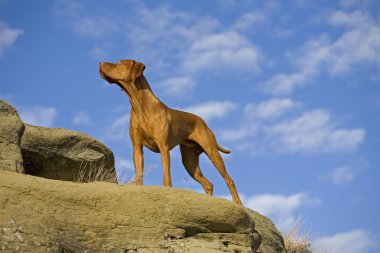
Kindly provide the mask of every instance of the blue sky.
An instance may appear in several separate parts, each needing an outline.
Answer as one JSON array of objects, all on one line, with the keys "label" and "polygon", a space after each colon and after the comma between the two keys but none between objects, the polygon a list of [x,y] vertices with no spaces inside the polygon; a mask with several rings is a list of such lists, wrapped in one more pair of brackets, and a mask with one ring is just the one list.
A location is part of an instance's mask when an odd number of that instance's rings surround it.
[{"label": "blue sky", "polygon": [[[217,0],[207,1],[139,1],[135,0],[115,1],[30,1],[0,0],[0,97],[17,107],[24,122],[51,127],[62,127],[84,132],[99,139],[110,147],[116,155],[119,180],[126,182],[133,176],[132,152],[128,132],[130,106],[127,97],[116,86],[105,83],[98,75],[98,62],[103,61],[115,61],[125,58],[138,60],[146,64],[145,75],[157,96],[170,107],[190,111],[202,116],[214,132],[221,145],[232,150],[232,154],[223,156],[227,167],[246,205],[267,215],[284,231],[300,216],[304,218],[303,229],[310,232],[315,245],[328,248],[333,252],[358,253],[379,252],[380,206],[379,130],[380,96],[380,4],[375,0],[312,1],[308,0],[280,1]],[[187,175],[181,163],[178,148],[171,151],[173,186],[200,191],[201,187]],[[162,171],[159,155],[145,150],[146,174],[144,180],[146,185],[161,185]],[[201,158],[201,167],[205,175],[214,184],[216,196],[229,196],[228,188],[206,157]]]}]

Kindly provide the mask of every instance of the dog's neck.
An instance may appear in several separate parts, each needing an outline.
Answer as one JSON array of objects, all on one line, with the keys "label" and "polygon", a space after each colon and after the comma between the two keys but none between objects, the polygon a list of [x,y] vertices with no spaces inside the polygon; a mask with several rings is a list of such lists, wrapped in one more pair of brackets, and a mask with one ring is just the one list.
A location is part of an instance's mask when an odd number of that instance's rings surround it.
[{"label": "dog's neck", "polygon": [[155,106],[161,102],[155,95],[151,89],[145,77],[143,75],[138,78],[132,83],[126,83],[121,81],[119,85],[128,96],[133,110],[139,115],[143,115],[147,113]]}]

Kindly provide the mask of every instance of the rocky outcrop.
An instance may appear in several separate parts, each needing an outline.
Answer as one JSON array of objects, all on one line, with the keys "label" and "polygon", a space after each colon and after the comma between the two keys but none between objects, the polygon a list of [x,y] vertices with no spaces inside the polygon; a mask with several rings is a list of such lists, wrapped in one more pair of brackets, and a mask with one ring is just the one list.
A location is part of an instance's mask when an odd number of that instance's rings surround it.
[{"label": "rocky outcrop", "polygon": [[80,170],[88,171],[102,167],[106,170],[115,173],[113,152],[104,145],[95,139],[82,133],[60,128],[47,128],[25,124],[25,130],[21,140],[21,147],[25,170],[26,174],[34,175],[47,178],[71,181],[75,180]]},{"label": "rocky outcrop", "polygon": [[0,170],[4,170],[22,173],[24,173],[23,161],[21,153],[20,144],[20,140],[24,130],[24,125],[22,121],[21,121],[17,112],[14,108],[2,100],[0,100]]},{"label": "rocky outcrop", "polygon": [[158,186],[150,187],[104,183],[82,183],[66,182],[61,180],[74,181],[80,170],[84,172],[99,168],[115,175],[113,152],[100,142],[84,134],[60,128],[46,128],[24,124],[13,107],[0,100],[0,252],[44,252],[71,253],[75,252],[174,253],[180,252],[207,253],[229,252],[238,253],[252,252],[269,253],[285,253],[282,236],[269,219],[255,212],[223,199],[214,198],[189,191]]},{"label": "rocky outcrop", "polygon": [[259,232],[262,242],[258,251],[258,252],[262,253],[271,252],[285,252],[283,238],[281,234],[278,230],[274,225],[271,220],[257,212],[247,208],[246,209],[250,216],[253,220],[255,224],[255,229]]},{"label": "rocky outcrop", "polygon": [[0,101],[0,170],[10,171],[28,174],[53,179],[71,181],[75,181],[80,170],[84,179],[88,178],[89,171],[100,170],[106,172],[109,178],[116,178],[113,152],[103,144],[90,136],[77,132],[60,128],[48,128],[24,124],[21,120],[17,112],[12,106],[1,100]]},{"label": "rocky outcrop", "polygon": [[15,252],[16,247],[20,252],[116,252],[140,253],[159,252],[165,253],[174,252],[214,253],[223,252],[250,252],[273,253],[285,252],[281,235],[270,221],[257,213],[226,200],[215,198],[185,190],[156,186],[121,185],[106,183],[90,183],[84,184],[51,180],[3,171],[0,171],[0,248],[7,252]]}]

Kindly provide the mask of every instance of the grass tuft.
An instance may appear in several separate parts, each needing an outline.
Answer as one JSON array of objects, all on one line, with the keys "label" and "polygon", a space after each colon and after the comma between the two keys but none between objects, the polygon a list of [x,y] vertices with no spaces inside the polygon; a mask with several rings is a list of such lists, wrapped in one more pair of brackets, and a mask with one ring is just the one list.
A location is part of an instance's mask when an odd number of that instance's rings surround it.
[{"label": "grass tuft", "polygon": [[118,184],[117,176],[114,170],[110,170],[106,168],[103,162],[99,165],[90,163],[88,167],[86,163],[85,166],[81,166],[81,167],[76,178],[75,182],[83,183],[98,182],[106,182]]},{"label": "grass tuft", "polygon": [[312,247],[310,237],[308,233],[299,231],[302,224],[302,218],[299,218],[294,224],[285,234],[283,237],[284,239],[285,248],[287,252],[288,253],[329,253],[329,252],[315,248]]}]

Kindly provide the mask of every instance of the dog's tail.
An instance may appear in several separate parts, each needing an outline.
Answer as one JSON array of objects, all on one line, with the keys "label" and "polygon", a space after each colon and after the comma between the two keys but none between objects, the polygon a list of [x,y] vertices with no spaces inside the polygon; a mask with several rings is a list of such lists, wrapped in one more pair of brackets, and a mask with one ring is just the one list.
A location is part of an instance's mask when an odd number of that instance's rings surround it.
[{"label": "dog's tail", "polygon": [[222,152],[227,154],[231,153],[231,151],[226,149],[225,149],[218,144],[217,143],[218,150]]}]

